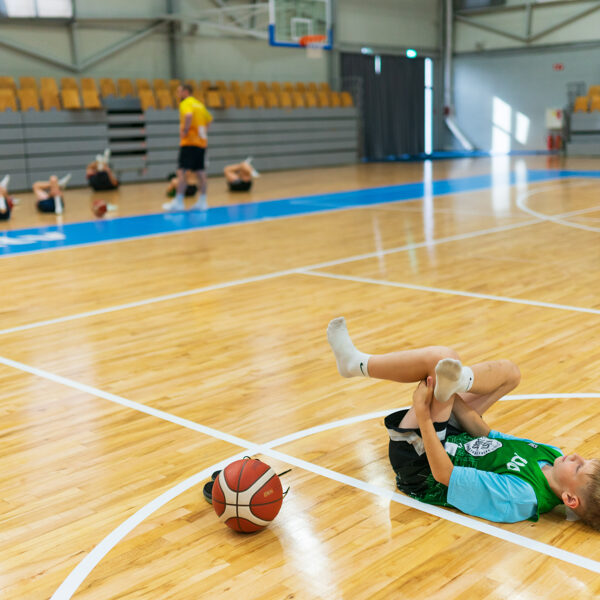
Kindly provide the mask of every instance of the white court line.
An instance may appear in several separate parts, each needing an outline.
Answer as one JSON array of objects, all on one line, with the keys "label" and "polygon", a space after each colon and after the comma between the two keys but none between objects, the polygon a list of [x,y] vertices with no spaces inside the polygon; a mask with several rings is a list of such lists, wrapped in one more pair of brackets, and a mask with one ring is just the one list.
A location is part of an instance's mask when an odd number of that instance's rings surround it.
[{"label": "white court line", "polygon": [[592,314],[600,314],[600,309],[596,309],[566,305],[523,299],[456,290],[409,284],[356,276],[320,272],[307,270],[301,271],[301,273],[307,275],[361,283],[365,283],[421,291],[438,293],[473,298],[483,299],[518,304]]},{"label": "white court line", "polygon": [[[438,245],[516,229],[545,222],[537,219],[446,237],[435,240],[408,244],[392,248],[305,266],[227,282],[160,296],[124,304],[33,323],[0,330],[0,335],[4,335],[36,328],[109,313],[117,311],[176,299],[207,292],[289,275],[297,274],[305,271],[344,264],[410,250]],[[556,189],[556,184],[542,188],[536,188],[536,193]],[[578,214],[583,211],[575,211],[557,216],[570,216],[574,214]],[[365,207],[357,207],[345,208],[339,210],[352,210],[356,208],[369,208],[376,205],[372,205]],[[566,177],[559,181],[571,183]],[[581,185],[588,182],[575,183],[571,185]]]},{"label": "white court line", "polygon": [[[600,562],[528,538],[451,511],[419,502],[408,497],[313,464],[272,449],[272,445],[279,444],[286,440],[290,441],[296,433],[265,444],[255,444],[243,439],[144,405],[92,387],[1,356],[0,363],[19,370],[138,411],[244,448],[244,452],[259,453],[364,491],[455,523],[583,568],[600,573]],[[112,548],[137,525],[163,505],[205,477],[213,465],[165,492],[138,511],[100,542],[80,564],[65,580],[52,597],[53,600],[68,600],[93,569]],[[321,431],[350,421],[345,419],[334,424],[319,426]],[[316,428],[305,429],[307,435],[311,435]],[[361,417],[352,417],[355,423]],[[377,416],[381,413],[370,413]]]},{"label": "white court line", "polygon": [[[597,212],[599,207],[594,207],[557,215],[549,215],[533,210],[527,206],[527,199],[541,192],[537,190],[533,190],[529,192],[523,193],[517,195],[516,205],[520,210],[540,219],[548,222],[552,222],[561,225],[593,232],[600,232],[600,228],[572,222],[564,220],[565,217],[574,216],[591,212]],[[589,185],[591,181],[585,181],[573,185]]]}]

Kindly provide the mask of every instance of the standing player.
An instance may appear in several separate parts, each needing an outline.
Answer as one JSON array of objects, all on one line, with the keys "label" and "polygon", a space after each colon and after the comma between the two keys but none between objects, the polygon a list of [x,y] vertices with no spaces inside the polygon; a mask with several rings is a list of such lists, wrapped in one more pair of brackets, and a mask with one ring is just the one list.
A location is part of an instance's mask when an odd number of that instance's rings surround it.
[{"label": "standing player", "polygon": [[206,194],[207,186],[207,180],[205,168],[205,155],[207,144],[207,129],[212,120],[212,116],[202,103],[192,96],[192,87],[188,85],[182,85],[177,88],[177,95],[180,102],[180,148],[177,175],[178,180],[176,196],[173,200],[163,205],[163,210],[184,210],[184,196],[187,185],[185,175],[185,171],[192,171],[196,173],[200,192],[199,197],[192,209],[206,210],[207,206]]}]

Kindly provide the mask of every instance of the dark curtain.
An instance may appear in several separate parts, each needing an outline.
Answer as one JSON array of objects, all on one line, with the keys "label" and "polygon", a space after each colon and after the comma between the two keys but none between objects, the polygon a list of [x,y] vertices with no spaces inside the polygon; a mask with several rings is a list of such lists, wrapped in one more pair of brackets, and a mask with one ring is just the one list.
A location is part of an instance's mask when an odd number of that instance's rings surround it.
[{"label": "dark curtain", "polygon": [[342,53],[341,57],[342,79],[345,89],[360,94],[359,103],[362,112],[364,147],[363,157],[372,160],[389,160],[405,155],[418,154],[424,152],[424,59],[417,58],[412,59],[396,56],[380,55],[381,67],[379,75],[375,71],[375,55],[369,55]]}]

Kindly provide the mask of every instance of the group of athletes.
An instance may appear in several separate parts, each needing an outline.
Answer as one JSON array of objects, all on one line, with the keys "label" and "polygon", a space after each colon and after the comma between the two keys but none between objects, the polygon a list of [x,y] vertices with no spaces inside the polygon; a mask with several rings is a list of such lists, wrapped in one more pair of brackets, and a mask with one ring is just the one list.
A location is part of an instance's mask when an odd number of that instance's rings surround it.
[{"label": "group of athletes", "polygon": [[[183,84],[177,89],[180,117],[180,148],[176,173],[169,174],[166,195],[172,199],[163,205],[164,211],[178,211],[185,210],[184,197],[196,197],[191,209],[204,210],[208,208],[207,197],[207,177],[205,167],[208,129],[213,117],[203,104],[192,95],[192,87]],[[36,199],[36,207],[40,212],[61,215],[65,209],[64,192],[71,177],[70,173],[60,178],[54,174],[46,181],[37,181],[31,186]],[[99,154],[86,168],[86,177],[89,185],[96,191],[110,191],[119,188],[119,180],[110,165],[110,150],[106,149],[103,154]],[[230,192],[244,192],[251,190],[253,179],[260,176],[252,164],[252,158],[248,157],[243,161],[225,166],[224,175]],[[9,194],[10,175],[6,175],[0,182],[0,220],[10,220],[12,209],[19,201]]]}]

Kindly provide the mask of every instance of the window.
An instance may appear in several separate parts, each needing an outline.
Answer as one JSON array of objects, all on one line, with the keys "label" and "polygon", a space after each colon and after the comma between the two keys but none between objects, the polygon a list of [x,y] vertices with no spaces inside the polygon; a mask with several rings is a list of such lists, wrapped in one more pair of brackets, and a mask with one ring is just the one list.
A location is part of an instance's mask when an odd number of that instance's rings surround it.
[{"label": "window", "polygon": [[72,17],[72,5],[71,0],[0,0],[0,17]]}]

